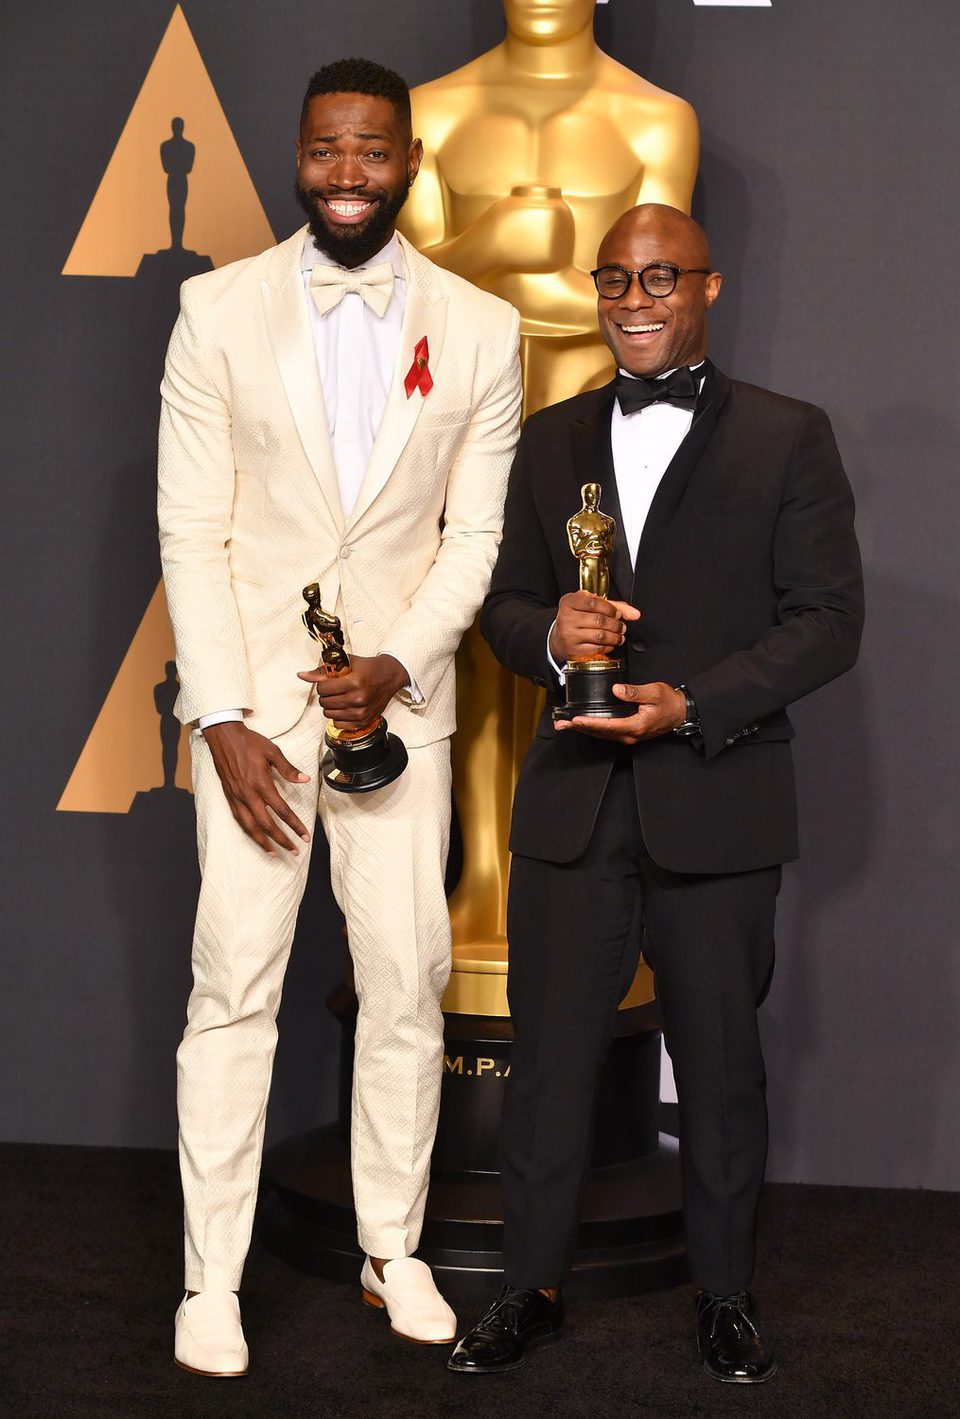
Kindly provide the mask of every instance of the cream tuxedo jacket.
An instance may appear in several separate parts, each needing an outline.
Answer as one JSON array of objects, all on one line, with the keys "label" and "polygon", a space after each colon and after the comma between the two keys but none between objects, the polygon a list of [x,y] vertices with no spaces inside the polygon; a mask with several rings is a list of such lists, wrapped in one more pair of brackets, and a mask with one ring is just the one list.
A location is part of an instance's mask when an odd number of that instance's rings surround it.
[{"label": "cream tuxedo jacket", "polygon": [[[301,271],[305,227],[276,248],[185,282],[163,378],[159,447],[159,521],[163,571],[181,685],[177,712],[184,724],[227,707],[244,708],[249,726],[273,738],[298,721],[311,690],[295,672],[317,665],[318,649],[301,624],[303,586],[319,581],[324,606],[340,615],[348,648],[366,657],[388,650],[406,665],[425,698],[416,706],[404,692],[387,707],[390,725],[411,748],[451,735],[455,727],[454,653],[487,590],[500,538],[506,482],[518,431],[521,390],[518,354],[519,317],[513,307],[429,262],[400,236],[408,282],[399,357],[380,430],[351,517],[343,517]],[[421,337],[427,336],[433,390],[406,397],[404,379]]]}]

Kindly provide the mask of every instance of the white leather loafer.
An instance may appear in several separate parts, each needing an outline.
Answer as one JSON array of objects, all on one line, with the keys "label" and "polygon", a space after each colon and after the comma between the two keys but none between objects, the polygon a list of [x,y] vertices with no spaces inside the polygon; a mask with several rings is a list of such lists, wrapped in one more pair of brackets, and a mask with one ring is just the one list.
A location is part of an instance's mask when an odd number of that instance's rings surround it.
[{"label": "white leather loafer", "polygon": [[192,1373],[208,1377],[241,1377],[248,1371],[248,1349],[243,1333],[237,1296],[230,1290],[214,1290],[200,1293],[188,1299],[186,1294],[175,1316],[175,1362],[179,1367]]},{"label": "white leather loafer", "polygon": [[393,1332],[402,1338],[419,1344],[450,1344],[456,1339],[456,1315],[437,1290],[430,1268],[423,1262],[411,1257],[389,1260],[384,1267],[384,1282],[379,1280],[368,1256],[361,1272],[362,1295],[364,1303],[376,1308],[386,1308]]}]

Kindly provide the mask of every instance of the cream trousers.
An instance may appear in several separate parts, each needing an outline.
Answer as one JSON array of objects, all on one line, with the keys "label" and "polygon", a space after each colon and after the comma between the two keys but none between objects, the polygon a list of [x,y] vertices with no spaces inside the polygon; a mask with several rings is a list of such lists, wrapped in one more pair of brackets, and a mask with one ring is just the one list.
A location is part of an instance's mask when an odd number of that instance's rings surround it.
[{"label": "cream trousers", "polygon": [[[359,1002],[352,1105],[351,1156],[360,1245],[369,1254],[385,1258],[410,1255],[419,1244],[438,1109],[443,1051],[443,1021],[440,1004],[450,971],[450,922],[442,883],[450,830],[450,740],[411,750],[405,773],[390,786],[364,795],[345,795],[327,789],[320,776],[324,720],[314,696],[299,723],[275,741],[291,763],[312,777],[310,784],[279,783],[281,792],[312,834],[318,815],[329,843],[333,892],[345,916]],[[271,857],[246,836],[233,819],[203,736],[196,731],[191,740],[202,881],[193,947],[193,980],[185,1033],[177,1055],[181,1167],[185,1213],[185,1285],[196,1292],[222,1284],[237,1290],[250,1241],[283,980],[307,873],[310,847]]]}]

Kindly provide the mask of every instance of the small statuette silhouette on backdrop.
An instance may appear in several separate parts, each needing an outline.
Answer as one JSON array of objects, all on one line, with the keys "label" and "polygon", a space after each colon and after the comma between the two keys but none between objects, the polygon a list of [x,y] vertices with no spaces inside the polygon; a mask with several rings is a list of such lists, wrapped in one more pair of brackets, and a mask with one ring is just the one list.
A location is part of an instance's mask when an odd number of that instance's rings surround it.
[{"label": "small statuette silhouette on backdrop", "polygon": [[165,173],[170,245],[153,253],[144,253],[136,277],[153,277],[165,287],[213,269],[213,264],[209,256],[199,254],[183,245],[191,176],[195,166],[197,150],[195,143],[185,137],[185,120],[181,117],[173,117],[170,122],[171,136],[159,144],[160,166]]},{"label": "small statuette silhouette on backdrop", "polygon": [[165,668],[165,678],[154,686],[154,703],[160,719],[160,732],[163,772],[163,790],[172,792],[176,787],[176,779],[181,731],[181,725],[174,712],[179,686],[175,661],[167,661]]},{"label": "small statuette silhouette on backdrop", "polygon": [[184,119],[176,117],[171,120],[172,136],[160,145],[160,156],[163,169],[167,175],[167,191],[172,251],[182,251],[188,189],[188,177],[193,168],[196,151],[195,145],[184,137]]}]

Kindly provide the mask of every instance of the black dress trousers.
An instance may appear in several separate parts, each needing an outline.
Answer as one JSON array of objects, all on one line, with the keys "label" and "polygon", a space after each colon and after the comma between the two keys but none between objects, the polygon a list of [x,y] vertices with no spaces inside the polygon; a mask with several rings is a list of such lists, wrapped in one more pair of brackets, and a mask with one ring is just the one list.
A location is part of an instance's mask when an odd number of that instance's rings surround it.
[{"label": "black dress trousers", "polygon": [[508,911],[510,954],[508,996],[516,1036],[505,1104],[502,1137],[506,1281],[529,1288],[559,1285],[572,1262],[591,1142],[598,1078],[612,1035],[616,1011],[635,974],[641,948],[654,973],[678,1092],[685,1223],[692,1281],[710,1291],[726,1295],[747,1287],[753,1270],[756,1211],[767,1152],[765,1077],[756,1013],[773,970],[775,905],[781,874],[779,866],[730,875],[681,874],[661,869],[648,857],[641,832],[629,749],[619,752],[587,849],[574,863],[557,864],[517,855],[513,860]]}]

